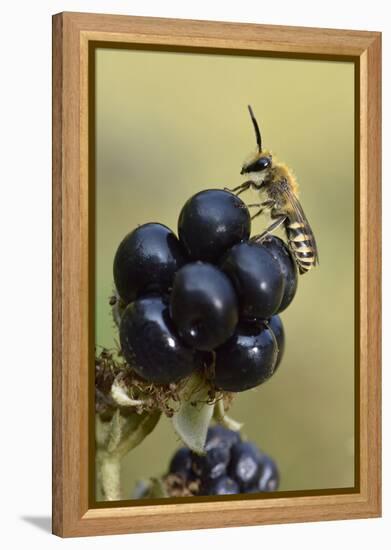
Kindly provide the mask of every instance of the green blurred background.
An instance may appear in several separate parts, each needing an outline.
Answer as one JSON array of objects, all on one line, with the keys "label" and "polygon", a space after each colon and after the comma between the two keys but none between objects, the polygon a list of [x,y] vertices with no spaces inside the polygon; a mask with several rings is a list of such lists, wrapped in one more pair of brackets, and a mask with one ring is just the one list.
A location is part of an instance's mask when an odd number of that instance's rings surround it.
[{"label": "green blurred background", "polygon": [[[108,303],[112,288],[112,261],[120,240],[137,225],[155,220],[175,229],[180,208],[190,196],[203,189],[238,185],[242,162],[255,147],[254,135],[247,109],[248,102],[252,105],[261,126],[264,146],[293,168],[299,182],[301,201],[316,236],[320,254],[320,267],[301,277],[296,298],[282,317],[286,332],[286,349],[284,359],[276,376],[259,388],[239,394],[230,412],[231,416],[245,423],[244,434],[277,460],[281,474],[280,490],[339,488],[354,485],[354,67],[352,63],[288,59],[110,49],[97,49],[96,57],[96,344],[112,347],[116,335]],[[137,478],[163,473],[178,442],[169,422],[165,417],[152,434],[123,461],[123,495],[130,497]],[[260,232],[268,220],[262,216],[253,223],[253,233]],[[256,194],[250,192],[243,196],[248,203],[256,202]]]}]

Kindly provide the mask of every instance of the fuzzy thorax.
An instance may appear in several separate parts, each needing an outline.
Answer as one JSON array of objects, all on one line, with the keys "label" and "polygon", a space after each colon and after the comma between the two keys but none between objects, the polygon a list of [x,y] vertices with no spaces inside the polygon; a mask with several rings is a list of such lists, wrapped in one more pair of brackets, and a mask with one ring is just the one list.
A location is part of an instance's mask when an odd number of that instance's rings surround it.
[{"label": "fuzzy thorax", "polygon": [[276,160],[273,163],[274,179],[284,179],[288,181],[293,192],[297,197],[299,192],[299,188],[297,180],[295,175],[291,168],[288,167],[285,163],[281,163]]}]

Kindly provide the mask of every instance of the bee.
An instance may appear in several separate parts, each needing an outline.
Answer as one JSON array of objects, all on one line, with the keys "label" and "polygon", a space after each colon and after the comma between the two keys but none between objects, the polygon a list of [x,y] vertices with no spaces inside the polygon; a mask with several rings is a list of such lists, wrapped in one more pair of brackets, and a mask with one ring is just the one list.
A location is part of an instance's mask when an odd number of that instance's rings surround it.
[{"label": "bee", "polygon": [[258,211],[252,216],[252,220],[261,214],[266,210],[270,212],[270,216],[273,221],[269,227],[261,234],[252,238],[256,242],[261,242],[276,229],[282,226],[285,231],[288,243],[298,267],[300,274],[304,274],[319,263],[319,257],[315,237],[298,198],[298,187],[296,179],[291,170],[284,164],[277,161],[269,151],[262,148],[262,140],[258,124],[251,107],[248,106],[251,119],[254,127],[257,145],[257,150],[242,166],[241,175],[246,175],[248,179],[238,186],[231,190],[238,195],[251,188],[260,192],[267,199],[260,203],[247,205],[251,207],[259,207]]}]

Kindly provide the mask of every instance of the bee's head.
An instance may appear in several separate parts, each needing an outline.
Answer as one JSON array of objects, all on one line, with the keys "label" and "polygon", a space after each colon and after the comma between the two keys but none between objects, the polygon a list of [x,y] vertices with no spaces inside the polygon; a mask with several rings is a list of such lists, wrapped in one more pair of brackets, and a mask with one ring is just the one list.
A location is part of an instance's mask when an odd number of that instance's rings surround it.
[{"label": "bee's head", "polygon": [[248,107],[251,118],[254,127],[257,145],[257,151],[242,165],[241,174],[251,174],[251,178],[257,183],[260,183],[264,181],[272,165],[272,156],[270,152],[262,149],[262,143],[260,130],[253,112],[251,106]]},{"label": "bee's head", "polygon": [[271,168],[272,164],[272,156],[267,150],[252,156],[249,160],[244,163],[241,170],[241,174],[266,173]]}]

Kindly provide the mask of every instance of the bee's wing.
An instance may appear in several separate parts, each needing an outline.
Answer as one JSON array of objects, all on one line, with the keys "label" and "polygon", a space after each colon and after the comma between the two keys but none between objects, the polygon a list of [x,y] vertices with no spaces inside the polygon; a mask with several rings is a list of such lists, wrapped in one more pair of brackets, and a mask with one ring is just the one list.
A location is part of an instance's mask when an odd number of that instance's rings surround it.
[{"label": "bee's wing", "polygon": [[299,223],[302,223],[304,228],[305,233],[309,236],[309,239],[314,250],[315,261],[315,265],[319,263],[319,255],[316,242],[315,237],[312,230],[310,225],[305,215],[302,207],[298,199],[292,190],[288,186],[284,186],[283,193],[287,202],[292,208],[293,215]]}]

